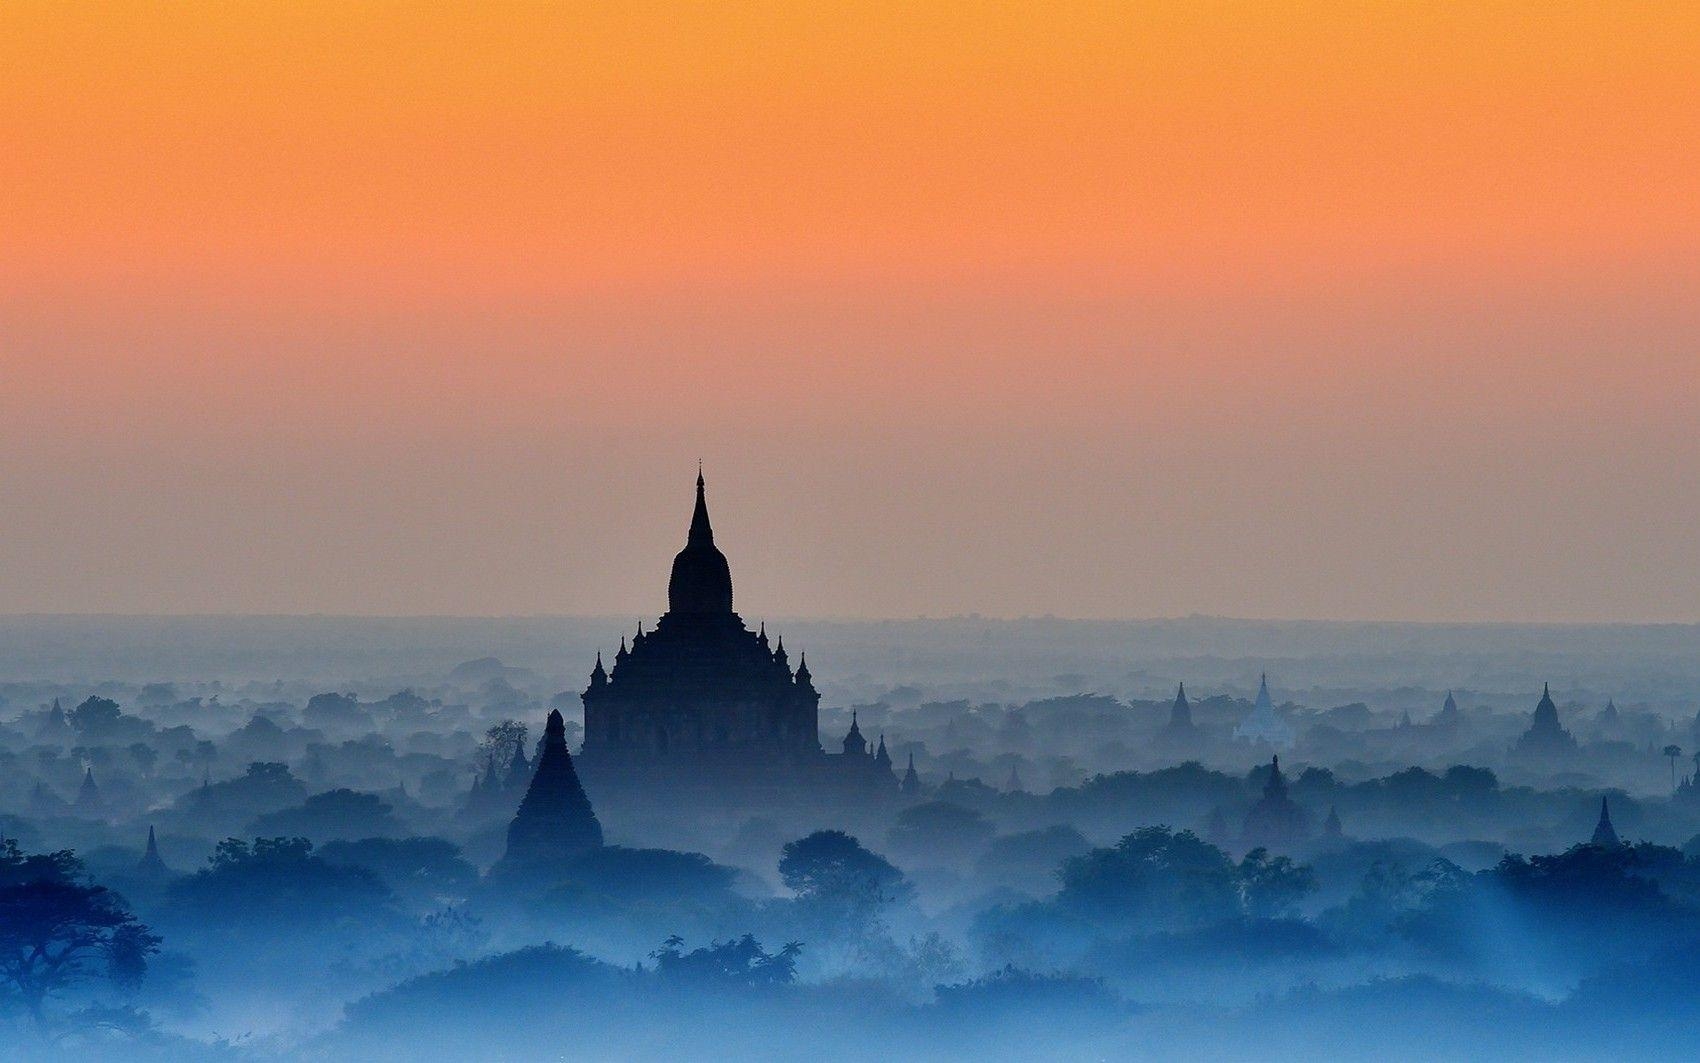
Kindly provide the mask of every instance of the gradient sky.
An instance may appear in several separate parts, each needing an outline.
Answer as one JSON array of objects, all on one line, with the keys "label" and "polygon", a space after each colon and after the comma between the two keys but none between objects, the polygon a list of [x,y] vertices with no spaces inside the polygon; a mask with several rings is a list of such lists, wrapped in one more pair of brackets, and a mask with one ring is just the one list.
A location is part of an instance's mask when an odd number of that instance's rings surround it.
[{"label": "gradient sky", "polygon": [[1700,16],[1693,4],[866,4],[414,4],[63,4],[13,0],[0,20],[0,611],[655,614],[686,525],[698,456],[746,616],[1060,615],[1695,621],[1700,615]]}]

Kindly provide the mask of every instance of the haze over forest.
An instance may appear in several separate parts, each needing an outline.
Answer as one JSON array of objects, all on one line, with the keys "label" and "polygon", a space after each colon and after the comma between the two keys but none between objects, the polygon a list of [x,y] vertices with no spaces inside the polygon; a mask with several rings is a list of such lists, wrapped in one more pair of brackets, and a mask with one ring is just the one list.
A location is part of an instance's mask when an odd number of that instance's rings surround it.
[{"label": "haze over forest", "polygon": [[1085,1059],[1677,1061],[1700,1053],[1700,5],[1223,3],[1159,0],[584,3],[3,3],[0,9],[0,1058],[12,1063],[502,1063],[559,1060],[1069,1062]]}]

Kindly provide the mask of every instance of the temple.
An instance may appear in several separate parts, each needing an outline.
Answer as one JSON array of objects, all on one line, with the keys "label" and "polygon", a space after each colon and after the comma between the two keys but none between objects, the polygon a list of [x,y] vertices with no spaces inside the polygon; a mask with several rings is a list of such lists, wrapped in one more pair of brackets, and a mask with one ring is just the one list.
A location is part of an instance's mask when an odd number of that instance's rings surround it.
[{"label": "temple", "polygon": [[1542,696],[1532,716],[1530,728],[1520,736],[1513,751],[1520,755],[1539,757],[1559,757],[1575,754],[1579,747],[1573,735],[1560,724],[1555,704],[1550,694],[1550,687],[1544,684]]},{"label": "temple", "polygon": [[1253,742],[1262,742],[1276,749],[1289,749],[1295,744],[1295,736],[1292,726],[1277,713],[1268,689],[1266,673],[1260,679],[1260,686],[1252,711],[1235,728],[1233,734],[1236,739]]},{"label": "temple", "polygon": [[530,784],[508,829],[506,851],[492,873],[504,876],[545,876],[573,858],[603,846],[602,827],[578,779],[565,741],[564,721],[558,710],[552,710],[547,719],[542,746]]},{"label": "temple", "polygon": [[163,860],[158,849],[154,827],[150,824],[148,832],[144,853],[136,868],[137,877],[147,881],[164,881],[170,878],[173,873]]},{"label": "temple", "polygon": [[1177,749],[1194,745],[1201,737],[1192,717],[1190,704],[1185,693],[1184,683],[1180,683],[1172,706],[1169,719],[1157,736],[1158,743],[1170,749]]},{"label": "temple", "polygon": [[1247,814],[1243,827],[1241,843],[1246,850],[1261,847],[1278,851],[1288,849],[1307,838],[1309,833],[1309,819],[1304,810],[1292,800],[1277,756],[1272,757],[1269,775],[1260,799]]},{"label": "temple", "polygon": [[705,481],[699,468],[694,509],[685,546],[674,558],[668,586],[668,610],[647,633],[640,624],[629,645],[623,637],[609,670],[599,654],[584,693],[584,739],[578,762],[588,786],[642,795],[685,787],[723,795],[745,790],[851,789],[896,793],[899,784],[883,740],[871,751],[855,718],[838,754],[824,751],[819,734],[819,696],[804,654],[793,671],[782,637],[770,642],[764,623],[753,633],[735,610],[729,563],[716,544],[707,506]]},{"label": "temple", "polygon": [[1620,838],[1611,822],[1607,797],[1602,796],[1600,814],[1598,821],[1590,841],[1591,845],[1603,848],[1617,848],[1622,844]]}]

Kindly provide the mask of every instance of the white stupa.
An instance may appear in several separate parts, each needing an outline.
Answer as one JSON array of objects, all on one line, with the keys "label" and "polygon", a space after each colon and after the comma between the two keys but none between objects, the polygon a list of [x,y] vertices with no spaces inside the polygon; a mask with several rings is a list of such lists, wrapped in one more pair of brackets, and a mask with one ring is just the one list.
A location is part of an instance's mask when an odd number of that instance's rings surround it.
[{"label": "white stupa", "polygon": [[1276,749],[1287,749],[1292,747],[1295,741],[1295,735],[1292,727],[1276,711],[1269,693],[1266,673],[1260,681],[1260,687],[1252,711],[1235,727],[1233,734],[1236,739],[1255,743],[1262,742]]}]

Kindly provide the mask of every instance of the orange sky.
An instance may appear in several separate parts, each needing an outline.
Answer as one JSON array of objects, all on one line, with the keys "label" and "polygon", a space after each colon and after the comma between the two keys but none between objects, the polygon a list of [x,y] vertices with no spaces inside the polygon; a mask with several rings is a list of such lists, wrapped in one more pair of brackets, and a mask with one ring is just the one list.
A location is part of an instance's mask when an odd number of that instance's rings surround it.
[{"label": "orange sky", "polygon": [[930,612],[1699,619],[1700,216],[1700,13],[1679,4],[836,4],[830,16],[797,4],[18,4],[0,6],[0,445],[0,610],[654,612],[694,458],[705,455],[741,538],[727,544],[737,573],[770,613],[889,615]]}]

